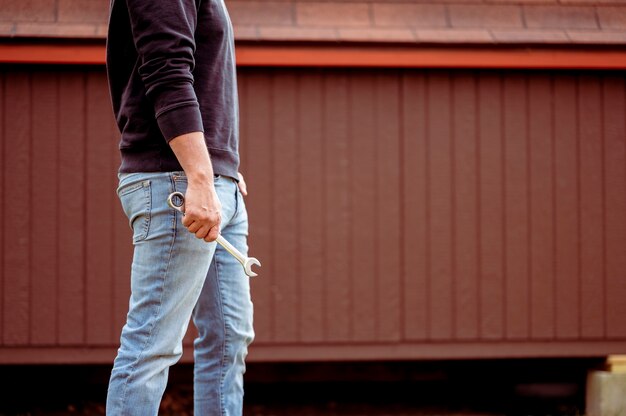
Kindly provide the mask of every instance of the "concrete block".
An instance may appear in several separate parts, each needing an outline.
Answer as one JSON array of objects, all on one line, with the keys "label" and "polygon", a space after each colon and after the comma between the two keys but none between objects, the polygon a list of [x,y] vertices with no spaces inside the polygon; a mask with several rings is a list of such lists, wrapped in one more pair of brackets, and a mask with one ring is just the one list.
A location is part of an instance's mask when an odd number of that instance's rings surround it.
[{"label": "concrete block", "polygon": [[586,400],[586,416],[622,416],[626,415],[626,373],[613,373],[606,371],[590,371],[587,377]]}]

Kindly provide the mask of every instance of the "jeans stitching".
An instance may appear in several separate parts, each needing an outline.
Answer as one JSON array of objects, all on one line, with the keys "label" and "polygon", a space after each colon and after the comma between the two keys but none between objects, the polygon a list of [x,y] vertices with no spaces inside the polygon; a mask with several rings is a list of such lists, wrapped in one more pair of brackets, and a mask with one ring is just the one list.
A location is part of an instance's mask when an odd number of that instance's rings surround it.
[{"label": "jeans stitching", "polygon": [[233,218],[235,218],[239,212],[239,196],[240,198],[239,192],[239,188],[237,184],[236,183],[235,190],[235,209],[234,213]]},{"label": "jeans stitching", "polygon": [[217,246],[214,254],[214,258],[216,271],[216,282],[219,295],[218,297],[219,301],[221,318],[222,320],[224,337],[222,343],[222,358],[220,364],[220,375],[219,392],[221,412],[222,415],[226,415],[223,388],[223,384],[225,377],[224,369],[226,365],[227,354],[226,350],[228,335],[225,313],[224,314],[223,298],[220,277],[220,269],[217,254]]},{"label": "jeans stitching", "polygon": [[151,194],[152,190],[151,181],[143,181],[144,188],[147,188],[147,192],[145,192],[146,198],[146,218],[144,222],[144,228],[143,233],[139,241],[142,241],[148,238],[150,227],[152,212],[151,214],[152,208],[152,201]]},{"label": "jeans stitching", "polygon": [[[147,239],[150,230],[151,214],[151,189],[152,189],[150,180],[144,180],[137,183],[124,185],[123,185],[118,192],[118,196],[124,207],[124,198],[132,198],[131,194],[139,191],[143,191],[144,205],[144,213],[136,217],[128,215],[128,220],[129,226],[133,232],[132,240],[133,244],[137,244]],[[126,208],[123,209],[126,213]]]}]

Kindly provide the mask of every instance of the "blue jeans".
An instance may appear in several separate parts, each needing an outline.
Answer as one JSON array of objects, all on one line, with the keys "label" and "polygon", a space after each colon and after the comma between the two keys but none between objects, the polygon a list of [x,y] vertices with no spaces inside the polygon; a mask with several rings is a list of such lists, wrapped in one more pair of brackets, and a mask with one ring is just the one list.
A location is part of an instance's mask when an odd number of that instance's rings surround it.
[{"label": "blue jeans", "polygon": [[[167,197],[172,191],[186,192],[187,182],[183,172],[124,174],[120,175],[118,194],[133,231],[134,254],[131,273],[131,295],[126,323],[122,330],[121,343],[110,378],[107,401],[107,415],[157,415],[160,402],[167,383],[168,369],[182,356],[182,341],[191,317],[200,334],[194,343],[194,415],[241,415],[243,403],[243,377],[247,348],[254,336],[249,281],[240,264],[222,248],[197,238],[182,225],[181,214],[167,205]],[[243,198],[235,181],[227,177],[215,177],[215,187],[222,206],[221,234],[243,253],[247,253],[248,220]]]}]

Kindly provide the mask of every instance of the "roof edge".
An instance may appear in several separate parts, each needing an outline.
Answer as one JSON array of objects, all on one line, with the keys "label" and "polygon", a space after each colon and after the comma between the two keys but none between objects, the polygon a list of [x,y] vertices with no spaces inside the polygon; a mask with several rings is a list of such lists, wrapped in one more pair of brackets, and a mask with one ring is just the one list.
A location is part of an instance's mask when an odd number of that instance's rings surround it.
[{"label": "roof edge", "polygon": [[[458,47],[429,45],[417,48],[413,45],[347,44],[303,44],[287,43],[267,45],[262,43],[238,42],[236,50],[238,67],[312,67],[335,68],[343,67],[392,68],[466,68],[489,69],[579,69],[626,70],[626,50],[622,48],[594,48],[550,47],[543,45],[539,47],[488,47],[477,45]],[[0,42],[0,63],[11,64],[56,64],[79,65],[105,65],[105,46],[102,40],[95,42],[55,42],[27,41],[23,40],[19,42]]]}]

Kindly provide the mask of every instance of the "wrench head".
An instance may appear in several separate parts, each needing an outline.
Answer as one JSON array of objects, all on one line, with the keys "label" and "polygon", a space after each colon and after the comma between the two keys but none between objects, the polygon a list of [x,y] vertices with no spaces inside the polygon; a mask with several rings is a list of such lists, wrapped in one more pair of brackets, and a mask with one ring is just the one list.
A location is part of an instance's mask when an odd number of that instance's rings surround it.
[{"label": "wrench head", "polygon": [[252,266],[255,265],[261,267],[261,264],[258,259],[251,257],[247,258],[243,265],[246,276],[253,277],[258,275],[252,271]]}]

